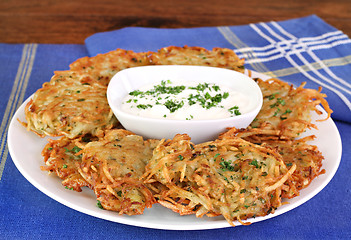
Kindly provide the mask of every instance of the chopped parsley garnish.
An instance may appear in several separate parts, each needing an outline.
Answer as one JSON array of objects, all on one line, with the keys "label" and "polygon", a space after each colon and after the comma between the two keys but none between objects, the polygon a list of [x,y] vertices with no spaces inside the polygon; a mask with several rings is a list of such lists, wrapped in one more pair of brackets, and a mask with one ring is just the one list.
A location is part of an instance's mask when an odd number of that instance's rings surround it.
[{"label": "chopped parsley garnish", "polygon": [[97,203],[97,207],[101,208],[99,209],[104,209],[100,201],[98,199]]},{"label": "chopped parsley garnish", "polygon": [[234,106],[228,109],[228,111],[232,114],[236,115],[237,116],[241,115],[241,111],[240,113],[239,108],[238,106]]},{"label": "chopped parsley garnish", "polygon": [[174,112],[180,108],[184,105],[184,103],[182,100],[181,102],[173,100],[167,100],[165,104],[166,108],[172,113]]},{"label": "chopped parsley garnish", "polygon": [[255,160],[253,160],[248,164],[251,165],[252,165],[256,167],[257,168],[259,168],[258,161],[254,159]]},{"label": "chopped parsley garnish", "polygon": [[233,166],[231,161],[225,161],[222,157],[221,159],[222,161],[220,163],[221,169],[225,171],[226,170],[230,171],[234,171],[235,167],[234,169],[234,166]]},{"label": "chopped parsley garnish", "polygon": [[278,109],[274,112],[273,116],[277,116],[277,114],[281,111],[280,108],[276,108]]},{"label": "chopped parsley garnish", "polygon": [[138,106],[137,104],[137,108],[142,109],[152,108],[152,105],[148,104],[139,104]]},{"label": "chopped parsley garnish", "polygon": [[202,83],[204,84],[200,83],[195,87],[189,87],[189,89],[191,89],[196,90],[201,92],[208,88],[209,86],[209,84],[207,83]]},{"label": "chopped parsley garnish", "polygon": [[292,112],[292,110],[288,109],[280,116],[281,120],[283,120],[287,119],[287,115],[286,117],[285,115]]},{"label": "chopped parsley garnish", "polygon": [[279,92],[275,93],[274,93],[270,95],[264,97],[267,98],[270,100],[271,100],[275,99],[275,95],[279,94]]},{"label": "chopped parsley garnish", "polygon": [[[230,94],[229,92],[222,91],[220,86],[210,83],[198,83],[197,85],[187,86],[174,84],[169,80],[162,80],[160,83],[152,87],[148,90],[143,91],[141,90],[136,90],[129,92],[129,97],[122,103],[126,103],[130,104],[131,108],[135,107],[141,110],[146,110],[158,105],[158,107],[165,106],[170,113],[174,113],[185,106],[191,106],[196,104],[204,109],[219,108],[225,108],[223,104],[223,100],[229,98]],[[241,115],[241,113],[238,106],[234,106],[227,110],[233,116]],[[191,120],[195,118],[193,113],[183,117],[187,120]],[[181,94],[179,97],[175,97],[186,90],[189,91],[185,94]],[[164,113],[161,115],[165,118],[168,116]]]},{"label": "chopped parsley garnish", "polygon": [[133,96],[137,96],[143,94],[143,92],[138,90],[136,90],[134,91],[129,93],[129,95]]},{"label": "chopped parsley garnish", "polygon": [[72,152],[77,153],[82,150],[82,149],[76,146],[74,146],[71,151]]},{"label": "chopped parsley garnish", "polygon": [[190,120],[194,118],[193,115],[190,115],[190,116],[186,118],[186,120]]},{"label": "chopped parsley garnish", "polygon": [[246,189],[243,189],[239,192],[241,193],[245,193],[246,191]]}]

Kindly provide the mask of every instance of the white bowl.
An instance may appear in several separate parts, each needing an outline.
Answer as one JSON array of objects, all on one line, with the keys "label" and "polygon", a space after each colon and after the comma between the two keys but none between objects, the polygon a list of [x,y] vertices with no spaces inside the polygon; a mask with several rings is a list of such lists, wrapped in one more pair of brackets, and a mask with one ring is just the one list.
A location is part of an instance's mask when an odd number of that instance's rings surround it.
[{"label": "white bowl", "polygon": [[[166,65],[157,65],[153,66],[147,66],[131,68],[118,72],[110,81],[107,91],[107,97],[109,105],[117,118],[124,128],[133,132],[146,138],[163,139],[163,138],[170,139],[176,135],[186,133],[192,138],[192,142],[197,143],[213,140],[228,127],[245,128],[254,120],[261,108],[263,100],[261,91],[256,82],[244,74],[228,69],[200,66]],[[122,101],[129,93],[146,85],[155,84],[168,79],[172,81],[183,80],[188,81],[207,82],[222,85],[236,90],[243,93],[250,98],[254,105],[249,112],[243,114],[238,116],[219,119],[199,120],[185,120],[161,119],[142,117],[125,112],[121,110]]]}]

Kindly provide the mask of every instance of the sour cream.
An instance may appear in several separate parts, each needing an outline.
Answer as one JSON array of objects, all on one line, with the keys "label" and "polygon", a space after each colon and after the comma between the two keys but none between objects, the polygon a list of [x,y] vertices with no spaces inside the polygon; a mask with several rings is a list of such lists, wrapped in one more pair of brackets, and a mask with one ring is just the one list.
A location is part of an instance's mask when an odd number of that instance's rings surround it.
[{"label": "sour cream", "polygon": [[121,109],[123,111],[135,115],[143,117],[161,119],[188,120],[203,120],[218,119],[234,117],[244,114],[251,110],[250,107],[252,105],[249,98],[241,92],[223,85],[220,85],[207,82],[185,81],[179,80],[175,81],[167,80],[163,80],[157,84],[148,85],[131,92],[123,98]]}]

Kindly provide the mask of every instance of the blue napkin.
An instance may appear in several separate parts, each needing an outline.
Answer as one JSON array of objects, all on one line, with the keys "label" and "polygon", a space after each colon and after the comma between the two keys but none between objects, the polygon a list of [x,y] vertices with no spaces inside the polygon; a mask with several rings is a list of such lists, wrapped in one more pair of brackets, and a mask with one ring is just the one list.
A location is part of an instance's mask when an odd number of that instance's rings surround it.
[{"label": "blue napkin", "polygon": [[[121,30],[93,35],[86,40],[86,45],[7,44],[0,44],[0,119],[2,119],[0,130],[1,135],[0,144],[0,239],[177,239],[345,239],[351,239],[351,208],[350,204],[351,194],[351,180],[350,176],[351,164],[351,135],[350,112],[346,100],[350,101],[349,91],[351,59],[349,38],[317,17],[310,17],[279,22],[262,23],[244,26],[179,29],[126,28]],[[191,231],[168,231],[129,226],[96,218],[76,211],[59,203],[45,195],[28,182],[15,167],[7,147],[7,132],[11,118],[18,107],[45,82],[50,80],[54,70],[66,70],[69,64],[78,58],[88,55],[92,56],[118,48],[129,49],[136,51],[153,51],[171,45],[201,46],[209,49],[216,47],[233,48],[239,56],[246,58],[247,68],[286,80],[296,84],[302,81],[307,81],[307,87],[318,87],[320,81],[330,87],[323,87],[323,92],[328,93],[328,100],[335,112],[332,116],[340,132],[343,144],[343,154],[340,166],[335,176],[323,190],[309,201],[291,211],[265,221],[246,226],[213,230]],[[340,96],[341,92],[345,97]]]},{"label": "blue napkin", "polygon": [[220,47],[234,49],[238,56],[246,59],[246,68],[299,85],[303,82],[307,82],[306,88],[318,89],[319,85],[323,87],[323,93],[327,94],[329,103],[334,112],[331,118],[351,123],[351,82],[350,78],[351,70],[349,63],[351,62],[351,41],[348,36],[326,23],[317,16],[313,15],[307,17],[285,21],[253,24],[242,26],[228,26],[185,29],[162,29],[130,27],[119,30],[94,34],[86,39],[86,46],[90,56],[110,51],[119,48],[137,51],[156,51],[160,48],[173,45],[178,46],[198,46],[210,49],[214,47]]}]

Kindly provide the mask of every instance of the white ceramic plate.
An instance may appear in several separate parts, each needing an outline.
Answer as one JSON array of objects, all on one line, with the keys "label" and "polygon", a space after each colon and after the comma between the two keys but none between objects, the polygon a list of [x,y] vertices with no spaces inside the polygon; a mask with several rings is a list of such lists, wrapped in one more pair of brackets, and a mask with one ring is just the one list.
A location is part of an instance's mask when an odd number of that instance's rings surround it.
[{"label": "white ceramic plate", "polygon": [[[94,193],[90,190],[86,188],[80,193],[65,189],[58,178],[53,175],[49,175],[45,172],[40,170],[40,166],[44,165],[41,152],[48,140],[40,138],[33,133],[26,130],[16,119],[24,121],[24,108],[29,99],[27,99],[17,111],[10,124],[8,136],[8,145],[11,156],[17,168],[28,181],[45,194],[55,200],[71,208],[83,213],[103,219],[125,224],[136,226],[159,229],[180,230],[189,230],[212,229],[222,228],[230,226],[223,217],[219,217],[209,218],[210,217],[197,218],[194,216],[180,216],[168,209],[162,207],[156,203],[151,209],[146,209],[143,215],[135,216],[121,216],[114,212],[99,209],[96,204],[96,199]],[[288,200],[289,204],[284,205],[277,209],[274,214],[270,214],[266,216],[246,220],[253,223],[259,221],[266,220],[284,213],[297,207],[310,199],[323,189],[329,182],[336,172],[340,162],[342,149],[340,134],[331,118],[326,121],[320,122],[315,122],[319,130],[310,130],[307,134],[314,134],[318,137],[312,144],[317,145],[325,158],[322,166],[327,172],[315,179],[306,189],[302,190],[299,197]],[[325,115],[319,116],[315,113],[312,119],[323,119],[327,114],[323,111]],[[269,78],[261,74],[253,73],[253,77]],[[241,225],[237,221],[234,225]]]}]

